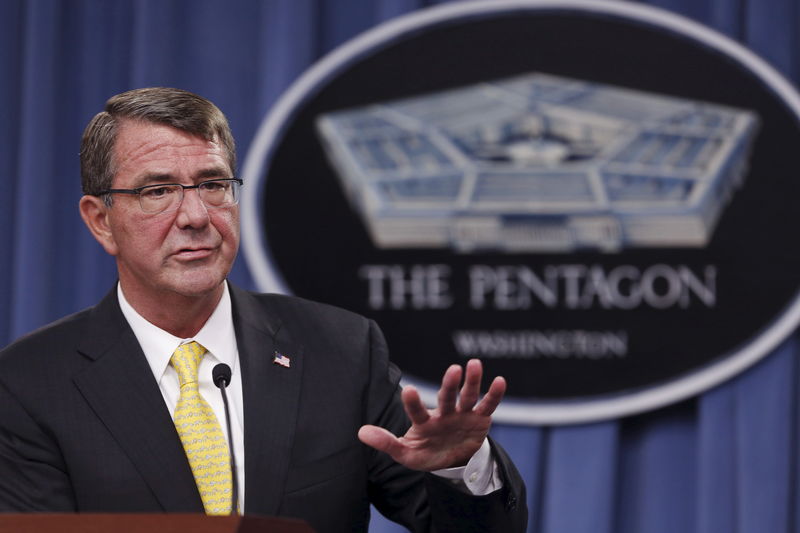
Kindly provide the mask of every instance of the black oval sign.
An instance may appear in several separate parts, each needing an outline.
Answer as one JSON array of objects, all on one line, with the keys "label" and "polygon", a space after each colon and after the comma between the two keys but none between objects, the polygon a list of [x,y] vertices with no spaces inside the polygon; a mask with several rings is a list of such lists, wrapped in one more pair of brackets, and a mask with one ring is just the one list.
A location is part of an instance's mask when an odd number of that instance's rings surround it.
[{"label": "black oval sign", "polygon": [[788,232],[800,225],[794,152],[785,148],[800,144],[798,96],[785,80],[749,51],[713,31],[664,11],[637,5],[584,2],[491,2],[450,5],[418,12],[369,31],[329,55],[298,80],[266,120],[247,158],[243,240],[251,271],[263,290],[288,292],[348,308],[378,320],[406,377],[430,397],[446,365],[479,356],[489,372],[509,378],[509,397],[496,416],[501,421],[555,423],[584,421],[641,411],[693,395],[739,372],[773,349],[797,325],[800,258]]}]

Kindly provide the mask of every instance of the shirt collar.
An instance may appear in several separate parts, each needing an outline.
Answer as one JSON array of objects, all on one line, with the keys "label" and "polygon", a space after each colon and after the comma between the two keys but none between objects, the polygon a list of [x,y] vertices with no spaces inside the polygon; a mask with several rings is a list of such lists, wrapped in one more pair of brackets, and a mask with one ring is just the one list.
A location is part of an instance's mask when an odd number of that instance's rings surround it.
[{"label": "shirt collar", "polygon": [[194,340],[206,348],[211,356],[219,362],[228,364],[235,372],[236,360],[236,344],[230,295],[227,283],[225,281],[222,296],[214,311],[198,333],[192,338],[182,339],[171,334],[148,321],[135,310],[126,299],[119,283],[117,289],[118,300],[122,312],[132,329],[142,349],[155,378],[158,382],[164,374],[174,350],[181,344]]}]

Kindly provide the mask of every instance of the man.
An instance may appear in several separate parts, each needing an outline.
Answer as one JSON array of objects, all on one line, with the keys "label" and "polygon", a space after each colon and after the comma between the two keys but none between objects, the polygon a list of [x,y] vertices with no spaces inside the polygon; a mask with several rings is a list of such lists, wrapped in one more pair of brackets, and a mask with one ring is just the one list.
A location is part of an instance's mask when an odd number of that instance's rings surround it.
[{"label": "man", "polygon": [[[176,89],[148,88],[115,95],[86,128],[81,147],[82,187],[80,214],[94,237],[116,260],[120,282],[97,306],[65,318],[15,342],[0,354],[0,511],[159,512],[230,513],[233,482],[239,480],[238,509],[243,512],[304,518],[319,532],[366,531],[370,504],[414,531],[523,531],[526,520],[523,482],[502,450],[486,439],[491,415],[505,392],[505,381],[497,377],[479,402],[480,361],[468,362],[461,391],[462,369],[454,365],[444,374],[437,410],[427,411],[413,387],[398,391],[399,372],[388,361],[385,342],[373,322],[340,309],[285,296],[248,294],[225,281],[239,244],[238,181],[234,176],[235,148],[226,118],[213,104],[196,95]],[[232,367],[232,447],[239,464],[231,471],[227,441],[221,429],[225,419],[210,374],[219,362]]]}]

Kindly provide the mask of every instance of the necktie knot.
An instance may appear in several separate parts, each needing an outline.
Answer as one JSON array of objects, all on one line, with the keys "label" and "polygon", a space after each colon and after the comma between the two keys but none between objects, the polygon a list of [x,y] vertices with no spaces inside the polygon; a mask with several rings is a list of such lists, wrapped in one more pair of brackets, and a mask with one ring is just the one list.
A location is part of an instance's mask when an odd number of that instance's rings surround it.
[{"label": "necktie knot", "polygon": [[193,384],[197,385],[199,365],[206,351],[204,347],[195,341],[179,345],[173,353],[170,362],[177,372],[181,388],[188,384]]}]

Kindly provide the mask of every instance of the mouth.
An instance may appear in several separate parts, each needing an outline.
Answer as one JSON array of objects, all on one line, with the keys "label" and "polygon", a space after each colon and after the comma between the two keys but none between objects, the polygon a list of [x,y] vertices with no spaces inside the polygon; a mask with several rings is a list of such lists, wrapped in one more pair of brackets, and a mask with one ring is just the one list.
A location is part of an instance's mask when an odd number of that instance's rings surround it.
[{"label": "mouth", "polygon": [[212,255],[215,249],[208,247],[198,247],[196,248],[184,248],[179,250],[173,254],[175,258],[185,261],[194,261],[204,259]]}]

